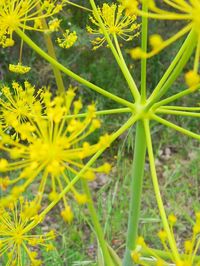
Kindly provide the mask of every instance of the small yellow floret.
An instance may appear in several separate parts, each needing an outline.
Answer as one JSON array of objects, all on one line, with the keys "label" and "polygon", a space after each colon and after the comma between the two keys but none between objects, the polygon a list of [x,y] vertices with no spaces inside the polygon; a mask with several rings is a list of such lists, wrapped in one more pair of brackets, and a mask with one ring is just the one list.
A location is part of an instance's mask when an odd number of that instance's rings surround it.
[{"label": "small yellow floret", "polygon": [[20,63],[16,64],[18,65],[10,64],[9,65],[9,71],[16,73],[23,74],[24,74],[30,71],[31,69],[31,67],[25,66],[24,66]]},{"label": "small yellow floret", "polygon": [[139,263],[140,261],[141,254],[137,251],[132,251],[131,254],[132,259],[135,263]]},{"label": "small yellow floret", "polygon": [[164,230],[160,230],[158,233],[158,236],[162,242],[165,242],[167,238],[167,234]]},{"label": "small yellow floret", "polygon": [[184,248],[186,253],[190,253],[192,251],[193,247],[193,245],[192,241],[188,240],[187,239],[184,243]]},{"label": "small yellow floret", "polygon": [[175,215],[174,214],[170,214],[168,217],[168,220],[169,222],[172,226],[176,223],[177,219]]},{"label": "small yellow floret", "polygon": [[185,74],[185,81],[188,86],[188,87],[192,87],[198,85],[200,82],[200,76],[194,71],[192,70],[188,72]]},{"label": "small yellow floret", "polygon": [[8,163],[9,162],[5,159],[0,159],[0,171],[2,172],[7,171]]},{"label": "small yellow floret", "polygon": [[65,48],[67,49],[73,46],[75,42],[76,42],[78,38],[76,33],[75,31],[71,32],[68,30],[67,29],[63,35],[64,38],[57,38],[57,40],[56,40],[58,44],[61,48]]},{"label": "small yellow floret", "polygon": [[56,18],[54,19],[50,21],[49,20],[48,26],[49,24],[49,30],[52,31],[58,31],[58,28],[59,30],[61,20],[60,20]]},{"label": "small yellow floret", "polygon": [[78,204],[82,205],[86,203],[87,203],[88,199],[86,194],[84,194],[76,193],[75,196],[75,198]]},{"label": "small yellow floret", "polygon": [[143,57],[144,57],[145,53],[143,51],[140,47],[135,47],[137,48],[134,48],[130,50],[129,51],[130,54],[133,59],[139,59]]},{"label": "small yellow floret", "polygon": [[163,43],[163,39],[162,39],[161,35],[157,34],[154,34],[150,36],[149,40],[150,44],[152,47],[152,48],[156,50],[157,49],[161,47]]},{"label": "small yellow floret", "polygon": [[64,221],[69,222],[67,223],[71,223],[74,217],[73,213],[70,206],[69,205],[67,206],[66,207],[62,212],[61,210],[61,216],[63,217]]}]

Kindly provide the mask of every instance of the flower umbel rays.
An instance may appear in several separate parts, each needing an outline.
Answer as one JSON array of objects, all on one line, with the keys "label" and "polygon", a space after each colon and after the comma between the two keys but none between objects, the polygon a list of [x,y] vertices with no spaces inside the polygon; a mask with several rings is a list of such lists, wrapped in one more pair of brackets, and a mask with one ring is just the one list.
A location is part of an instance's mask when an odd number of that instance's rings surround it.
[{"label": "flower umbel rays", "polygon": [[150,53],[145,54],[139,47],[132,50],[131,54],[133,58],[150,57],[156,54],[169,45],[193,29],[196,33],[197,36],[196,53],[194,65],[194,70],[196,73],[198,72],[200,51],[200,0],[194,0],[196,1],[191,0],[187,1],[183,0],[164,0],[163,2],[170,7],[170,11],[159,8],[154,0],[149,0],[148,3],[149,8],[149,12],[147,13],[137,9],[137,14],[140,14],[142,16],[146,16],[150,18],[164,20],[182,20],[188,24],[170,38],[167,40],[163,40],[161,36],[157,34],[150,36],[150,44],[153,49]]},{"label": "flower umbel rays", "polygon": [[[66,93],[65,101],[62,97],[55,97],[52,101],[52,94],[48,91],[40,93],[40,101],[30,101],[30,106],[25,111],[25,115],[28,109],[30,112],[23,120],[19,119],[10,124],[18,134],[21,141],[16,140],[5,133],[1,132],[0,149],[8,154],[10,160],[0,159],[0,171],[5,172],[15,170],[21,170],[21,173],[15,178],[10,180],[6,177],[1,179],[1,186],[4,190],[8,186],[13,186],[11,194],[5,197],[0,200],[1,204],[7,204],[11,201],[15,200],[28,186],[36,180],[39,180],[39,187],[35,201],[40,204],[43,194],[49,182],[51,185],[51,190],[48,197],[52,201],[56,199],[58,195],[70,182],[84,165],[82,160],[91,156],[101,148],[109,145],[110,135],[102,136],[96,144],[90,144],[85,139],[93,132],[101,126],[100,122],[95,116],[95,105],[88,106],[86,118],[79,118],[79,112],[82,108],[82,104],[81,99],[73,101],[76,94],[74,88],[70,87]],[[89,181],[95,179],[95,172],[103,172],[108,173],[111,167],[108,163],[104,163],[103,165],[97,168],[89,168],[87,172],[82,177]],[[72,194],[76,201],[80,204],[86,203],[87,199],[85,195],[78,192],[74,186],[71,189]],[[65,197],[63,197],[64,206],[67,213],[67,217],[71,220],[70,208]],[[1,108],[6,110],[6,115],[9,111],[4,103]],[[66,214],[62,212],[62,215],[67,221]],[[8,119],[6,126],[10,125]]]},{"label": "flower umbel rays", "polygon": [[[62,5],[63,7],[62,1],[59,3],[55,3],[58,1],[52,0],[47,1],[41,0],[3,0],[0,4],[0,45],[3,47],[14,46],[13,33],[18,27],[24,30],[28,30],[47,31],[41,28],[41,19],[45,18],[50,17],[55,14],[62,10]],[[40,5],[40,9],[36,9],[38,5]]]},{"label": "flower umbel rays", "polygon": [[[124,6],[120,5],[112,4],[111,5],[104,3],[102,7],[103,8],[98,7],[98,12],[106,29],[108,34],[112,36],[118,36],[123,39],[123,40],[128,41],[132,40],[134,37],[138,36],[139,32],[135,33],[133,32],[139,28],[139,25],[135,22],[136,20],[136,16],[134,15],[123,14],[125,9]],[[87,31],[91,34],[97,35],[97,36],[92,42],[94,46],[93,49],[96,49],[103,45],[106,40],[106,39],[103,34],[102,30],[97,19],[95,18],[95,14],[92,15],[94,16],[89,16],[90,20],[95,27],[94,30],[91,26],[87,26]]]},{"label": "flower umbel rays", "polygon": [[20,266],[23,265],[24,257],[26,253],[26,265],[30,265],[37,266],[42,265],[42,261],[38,258],[38,254],[35,248],[41,247],[46,248],[47,251],[53,250],[54,246],[52,245],[51,240],[55,239],[55,234],[53,230],[47,233],[40,235],[35,235],[29,233],[37,224],[40,220],[39,216],[37,215],[38,207],[35,203],[25,201],[24,198],[20,197],[19,201],[12,204],[7,208],[0,207],[0,257],[4,256],[4,259],[8,258],[5,265],[12,266],[16,265]]},{"label": "flower umbel rays", "polygon": [[[179,254],[179,258],[178,260],[174,258],[172,253],[168,244],[167,235],[165,231],[161,229],[158,233],[158,236],[162,244],[164,251],[158,253],[155,249],[151,249],[148,245],[144,240],[143,237],[138,237],[136,249],[132,253],[132,258],[134,262],[144,266],[149,265],[163,266],[172,265],[182,266],[194,266],[192,265],[200,266],[200,258],[198,255],[200,248],[200,241],[199,237],[200,229],[200,212],[196,212],[196,221],[192,229],[193,232],[191,238],[186,240],[184,243],[184,252]],[[174,237],[174,227],[177,221],[177,217],[173,214],[168,215],[168,220],[170,227],[171,232]],[[149,257],[147,256],[151,256],[151,260]],[[152,264],[148,264],[149,261]]]}]

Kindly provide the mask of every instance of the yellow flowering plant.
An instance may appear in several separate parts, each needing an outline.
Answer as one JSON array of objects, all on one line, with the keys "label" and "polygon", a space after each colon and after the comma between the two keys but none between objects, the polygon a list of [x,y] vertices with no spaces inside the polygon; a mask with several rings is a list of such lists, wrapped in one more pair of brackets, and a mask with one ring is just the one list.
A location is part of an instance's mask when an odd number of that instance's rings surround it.
[{"label": "yellow flowering plant", "polygon": [[[135,263],[139,265],[172,265],[199,265],[199,213],[197,213],[197,221],[193,228],[193,234],[192,241],[185,243],[185,251],[180,254],[173,232],[173,227],[176,221],[176,217],[172,215],[168,216],[162,200],[156,169],[152,140],[151,126],[156,122],[173,129],[189,137],[200,140],[200,134],[187,129],[170,121],[169,116],[186,116],[198,119],[200,115],[200,108],[196,103],[192,106],[180,106],[173,103],[185,96],[196,93],[200,89],[199,66],[199,23],[198,12],[200,4],[199,0],[183,1],[167,0],[162,2],[179,11],[178,14],[158,8],[153,0],[132,1],[122,0],[118,3],[104,4],[100,7],[96,5],[95,0],[89,0],[90,8],[81,6],[71,1],[63,1],[56,9],[55,1],[14,1],[14,5],[19,2],[19,8],[13,13],[11,1],[5,0],[0,6],[0,23],[2,27],[1,40],[2,46],[9,46],[5,44],[12,40],[13,31],[32,49],[53,66],[59,93],[55,98],[50,93],[42,88],[37,93],[30,84],[24,83],[25,90],[17,83],[12,84],[14,95],[8,87],[2,87],[1,112],[0,148],[7,157],[0,160],[0,171],[4,173],[1,179],[1,187],[5,194],[0,203],[3,208],[17,200],[20,196],[36,178],[40,180],[38,192],[33,202],[42,209],[42,200],[48,176],[51,180],[51,191],[49,195],[51,202],[37,217],[38,221],[42,220],[57,203],[63,200],[65,209],[61,211],[62,218],[69,222],[74,218],[66,197],[71,193],[78,202],[87,204],[97,239],[102,252],[104,266],[131,266]],[[96,38],[92,41],[95,49],[106,43],[114,57],[132,95],[132,100],[128,100],[115,94],[110,90],[102,88],[77,74],[72,71],[57,60],[50,39],[46,39],[47,53],[31,39],[25,31],[34,29],[28,25],[29,18],[37,24],[41,14],[37,11],[33,17],[28,13],[33,9],[26,6],[36,7],[34,3],[40,4],[44,9],[43,19],[64,7],[64,3],[90,12],[89,18],[91,26],[87,26],[87,31]],[[136,124],[136,130],[130,199],[130,205],[125,253],[122,262],[106,241],[96,212],[88,184],[83,180],[84,195],[77,192],[75,186],[80,179],[90,180],[94,178],[94,172],[99,172],[109,173],[111,167],[107,162],[98,168],[92,166],[105,150],[110,147],[117,138]],[[148,245],[140,239],[138,252],[138,230],[142,195],[142,190],[146,151],[148,156],[154,191],[163,228],[159,235],[165,250],[170,251],[169,260],[165,260],[166,256],[165,252],[149,251]],[[75,89],[71,88],[64,92],[61,71],[84,86],[119,104],[119,107],[115,109],[96,111],[94,105],[90,106],[85,113],[81,113],[82,105],[81,99],[72,104],[75,94]],[[161,50],[187,33],[182,45],[151,94],[147,86],[147,58],[156,54]],[[182,30],[167,41],[163,41],[162,37],[158,35],[150,36],[150,43],[153,48],[153,52],[147,53],[148,29],[148,18],[175,20],[185,20],[190,23]],[[128,120],[112,134],[102,136],[96,144],[84,143],[83,139],[92,133],[101,126],[97,117],[101,115],[111,115],[124,113],[129,114]],[[132,57],[141,59],[141,81],[138,87],[124,58],[119,40],[128,41],[139,35],[141,31],[141,47],[128,51]],[[172,84],[182,73],[195,49],[194,69],[185,74],[185,84],[180,84],[180,92],[174,93],[171,89]],[[67,31],[63,34],[65,40],[57,39],[57,43],[63,48],[73,45],[77,35]],[[17,169],[21,172],[16,178],[9,178],[7,173]],[[51,29],[56,29],[59,24],[59,20],[55,20],[48,24]],[[137,20],[137,16],[141,16],[141,30]],[[16,12],[23,8],[22,23],[20,13]],[[33,218],[29,227],[36,224]],[[5,190],[12,185],[11,192]],[[146,258],[147,250],[150,258]],[[144,259],[142,251],[146,252]],[[82,162],[86,157],[87,163]],[[186,84],[187,88],[181,90]],[[166,96],[167,91],[171,96]],[[167,119],[162,117],[167,114]],[[16,186],[19,181],[20,185]]]}]

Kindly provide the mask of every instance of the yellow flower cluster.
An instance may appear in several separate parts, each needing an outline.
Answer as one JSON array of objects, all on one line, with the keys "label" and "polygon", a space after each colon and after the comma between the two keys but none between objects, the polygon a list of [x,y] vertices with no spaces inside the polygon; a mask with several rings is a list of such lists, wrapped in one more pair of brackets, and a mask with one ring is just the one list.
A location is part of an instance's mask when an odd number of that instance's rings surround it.
[{"label": "yellow flower cluster", "polygon": [[26,265],[32,265],[37,266],[42,265],[42,261],[38,257],[37,246],[42,246],[48,251],[55,249],[51,241],[55,239],[55,233],[53,230],[41,235],[30,234],[30,232],[37,224],[40,220],[37,214],[38,210],[38,206],[33,202],[25,201],[23,197],[20,197],[18,201],[12,204],[7,208],[0,207],[0,257],[7,255],[7,261],[6,265],[23,265],[24,258],[24,254],[28,255],[27,256],[28,260]]},{"label": "yellow flower cluster", "polygon": [[[0,159],[0,172],[6,173],[8,171],[20,170],[21,172],[15,178],[9,179],[6,174],[5,179],[1,178],[1,187],[5,189],[8,186],[12,186],[11,193],[7,195],[0,200],[0,204],[6,205],[18,198],[34,181],[39,182],[39,186],[35,201],[40,204],[46,187],[50,184],[51,190],[48,197],[52,201],[57,199],[59,194],[65,188],[84,165],[82,160],[91,156],[103,147],[108,146],[110,137],[107,135],[101,137],[97,143],[91,144],[85,140],[88,136],[101,126],[100,122],[95,116],[95,104],[89,105],[85,117],[79,117],[79,112],[82,108],[82,103],[80,99],[74,101],[75,95],[75,88],[69,87],[64,97],[56,97],[52,100],[52,95],[48,90],[36,92],[34,88],[29,83],[25,82],[25,90],[17,83],[13,83],[14,95],[13,96],[9,88],[3,87],[3,93],[7,97],[8,102],[1,100],[1,118],[2,128],[0,132],[0,150],[7,153],[7,159]],[[100,172],[109,173],[111,166],[105,162],[102,166],[95,168],[89,168],[81,177],[89,181],[95,179],[95,173]],[[72,185],[71,192],[76,201],[80,204],[86,203],[87,199],[85,195],[78,192],[76,188]],[[64,219],[70,221],[73,216],[70,211],[70,207],[65,196],[63,200],[65,208],[61,213]],[[15,131],[18,137],[17,139],[3,132],[3,129],[9,127]]]},{"label": "yellow flower cluster", "polygon": [[[135,22],[136,20],[136,15],[124,14],[125,7],[122,5],[111,4],[111,5],[104,3],[102,7],[103,8],[98,7],[98,13],[105,27],[108,34],[112,36],[114,35],[119,37],[126,41],[131,41],[134,37],[138,36],[139,32],[138,32],[134,34],[134,30],[135,32],[139,27],[139,25]],[[106,39],[104,35],[97,19],[96,18],[95,14],[92,14],[94,15],[89,17],[89,18],[91,22],[96,28],[91,28],[93,27],[87,26],[87,31],[91,34],[92,34],[99,36],[95,38],[92,42],[93,46],[94,45],[93,49],[97,49],[105,43]]]},{"label": "yellow flower cluster", "polygon": [[69,30],[65,30],[65,33],[63,33],[63,38],[57,38],[57,40],[56,40],[58,44],[61,48],[65,48],[67,49],[73,46],[75,42],[76,42],[78,37],[77,36],[77,35],[75,31],[71,32]]},{"label": "yellow flower cluster", "polygon": [[4,0],[0,2],[0,44],[4,47],[13,46],[14,44],[13,38],[12,36],[14,31],[19,28],[26,30],[30,30],[47,31],[46,29],[42,29],[41,23],[41,19],[48,18],[56,14],[62,10],[63,5],[62,1],[58,1],[52,0],[40,0],[42,1],[34,0]]},{"label": "yellow flower cluster", "polygon": [[18,65],[10,64],[9,65],[9,69],[10,71],[15,73],[24,74],[30,71],[31,69],[31,67],[25,66],[20,63],[16,64]]},{"label": "yellow flower cluster", "polygon": [[[159,253],[155,250],[150,248],[146,242],[144,241],[143,237],[138,237],[136,249],[132,253],[132,258],[134,262],[144,266],[148,265],[163,266],[172,265],[183,266],[200,266],[200,258],[196,257],[197,253],[200,248],[199,234],[200,232],[200,212],[196,212],[196,221],[192,229],[193,232],[191,238],[184,242],[184,253],[178,254],[178,258],[175,258],[172,251],[169,246],[167,234],[163,229],[158,232],[158,236],[162,244],[164,251]],[[175,240],[174,232],[173,228],[177,221],[177,217],[173,214],[168,215],[168,221],[170,226],[170,230]],[[151,256],[150,260],[147,256]],[[147,263],[150,262],[150,264]]]}]

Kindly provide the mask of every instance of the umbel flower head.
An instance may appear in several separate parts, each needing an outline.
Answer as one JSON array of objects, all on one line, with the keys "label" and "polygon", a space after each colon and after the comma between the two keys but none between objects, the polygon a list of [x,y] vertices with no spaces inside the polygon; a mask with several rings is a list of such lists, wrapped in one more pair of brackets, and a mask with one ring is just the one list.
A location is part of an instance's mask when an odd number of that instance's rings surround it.
[{"label": "umbel flower head", "polygon": [[[200,266],[200,256],[198,255],[200,250],[200,242],[199,238],[200,228],[200,212],[196,212],[196,221],[193,226],[192,230],[193,232],[191,238],[185,240],[183,248],[184,252],[178,254],[177,259],[173,254],[172,250],[170,250],[167,234],[163,229],[158,232],[158,236],[162,244],[164,251],[162,252],[158,252],[154,249],[151,249],[142,237],[138,237],[136,249],[132,253],[132,258],[135,263],[146,266],[146,265],[165,266],[169,265],[186,266]],[[170,226],[170,230],[173,237],[175,240],[174,231],[174,227],[177,221],[177,217],[173,214],[168,215],[168,221]]]},{"label": "umbel flower head", "polygon": [[0,118],[2,128],[6,131],[8,129],[14,128],[16,124],[22,123],[28,121],[28,118],[32,116],[32,112],[33,108],[35,108],[37,104],[36,99],[37,101],[37,96],[40,91],[36,93],[34,87],[27,81],[25,81],[23,86],[16,82],[12,82],[12,84],[11,88],[7,86],[3,86],[1,90],[0,107],[1,105]]},{"label": "umbel flower head", "polygon": [[12,204],[7,208],[0,207],[0,252],[1,262],[3,258],[4,264],[1,265],[15,266],[19,266],[24,265],[23,263],[26,255],[26,265],[38,266],[42,265],[42,261],[38,257],[37,251],[38,247],[46,248],[47,251],[53,250],[54,246],[52,245],[51,240],[55,239],[55,234],[53,230],[47,233],[39,235],[30,233],[31,230],[36,226],[40,219],[38,217],[37,212],[38,210],[37,205],[33,204],[24,200],[21,196],[18,201]]},{"label": "umbel flower head", "polygon": [[[108,34],[112,36],[118,36],[123,39],[123,40],[128,41],[132,40],[134,37],[138,36],[139,32],[135,33],[133,32],[139,28],[139,26],[136,22],[136,16],[134,15],[129,15],[124,13],[125,7],[121,5],[113,4],[109,5],[109,4],[104,3],[102,7],[103,8],[98,7],[98,11],[99,15],[103,22]],[[92,42],[94,46],[93,49],[96,49],[103,45],[106,40],[98,21],[93,12],[93,16],[89,16],[91,23],[95,26],[94,30],[91,26],[87,26],[87,31],[91,34],[93,34],[97,36]]]},{"label": "umbel flower head", "polygon": [[[66,93],[65,97],[55,97],[53,100],[50,91],[41,92],[39,99],[34,101],[34,95],[30,92],[33,97],[27,100],[24,112],[22,119],[8,120],[7,117],[9,110],[3,102],[1,109],[7,127],[10,125],[18,135],[18,139],[13,138],[1,130],[0,150],[6,152],[8,159],[0,158],[0,172],[5,172],[5,177],[1,177],[1,187],[5,190],[7,186],[12,186],[11,194],[4,197],[0,200],[1,204],[5,205],[14,200],[29,187],[29,185],[35,181],[39,183],[38,190],[35,201],[40,204],[46,187],[50,184],[49,199],[53,201],[57,198],[59,193],[69,184],[71,180],[84,166],[82,160],[91,156],[101,148],[109,145],[110,137],[107,135],[101,137],[97,143],[91,144],[85,139],[101,126],[100,122],[95,116],[95,105],[93,104],[88,106],[86,113],[84,117],[80,117],[79,113],[82,108],[82,104],[81,99],[74,101],[75,95],[75,89],[70,87]],[[89,168],[82,177],[90,181],[95,178],[95,172],[103,172],[108,173],[111,167],[107,162],[98,168]],[[85,195],[78,192],[73,185],[71,191],[73,196],[77,202],[81,204],[85,203],[87,199]],[[61,213],[65,220],[72,219],[70,208],[65,197],[63,197],[66,213]],[[6,172],[14,170],[19,170],[21,171],[16,178],[8,179]],[[12,109],[10,109],[11,117],[13,113]],[[13,102],[16,98],[12,96]]]},{"label": "umbel flower head", "polygon": [[14,46],[13,33],[18,27],[24,30],[29,30],[46,31],[46,29],[42,29],[41,19],[45,18],[50,17],[62,10],[62,5],[63,7],[62,1],[57,3],[57,1],[53,0],[1,0],[0,3],[0,45],[3,47]]}]

